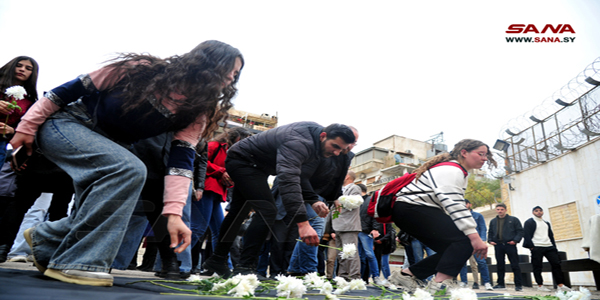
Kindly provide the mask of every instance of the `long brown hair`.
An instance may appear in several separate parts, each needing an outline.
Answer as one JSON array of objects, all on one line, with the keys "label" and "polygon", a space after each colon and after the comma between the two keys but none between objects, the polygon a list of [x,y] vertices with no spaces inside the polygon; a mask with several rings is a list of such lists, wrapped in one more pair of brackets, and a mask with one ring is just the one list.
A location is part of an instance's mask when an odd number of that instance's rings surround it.
[{"label": "long brown hair", "polygon": [[16,67],[19,62],[23,60],[27,60],[31,62],[33,67],[32,73],[28,79],[23,83],[23,87],[24,87],[27,93],[26,98],[32,101],[37,101],[38,97],[37,90],[37,81],[39,69],[39,65],[33,58],[26,56],[19,56],[6,63],[0,70],[0,93],[4,93],[6,89],[14,85],[15,73]]},{"label": "long brown hair", "polygon": [[[169,102],[178,108],[171,120],[175,131],[186,127],[197,119],[198,115],[207,115],[208,123],[202,137],[209,137],[218,126],[218,122],[222,120],[227,116],[227,112],[232,106],[231,100],[237,92],[235,85],[239,78],[239,73],[230,85],[223,87],[227,73],[233,69],[236,58],[240,58],[242,62],[242,69],[244,63],[243,56],[239,50],[223,42],[211,40],[200,44],[191,51],[180,56],[176,55],[163,59],[146,54],[123,53],[108,67],[113,67],[124,76],[113,89],[122,89],[123,93],[119,96],[123,99],[124,113],[130,112],[144,104],[147,98],[156,95],[164,101]],[[184,99],[178,100],[170,97],[172,93],[182,95]]]},{"label": "long brown hair", "polygon": [[487,150],[488,166],[491,170],[492,166],[497,167],[497,162],[493,158],[493,154],[489,150],[489,146],[482,142],[477,140],[467,139],[463,139],[454,146],[453,150],[449,153],[443,153],[433,157],[415,170],[417,180],[426,170],[439,163],[454,160],[458,160],[463,149],[470,152],[482,146],[486,146]]}]

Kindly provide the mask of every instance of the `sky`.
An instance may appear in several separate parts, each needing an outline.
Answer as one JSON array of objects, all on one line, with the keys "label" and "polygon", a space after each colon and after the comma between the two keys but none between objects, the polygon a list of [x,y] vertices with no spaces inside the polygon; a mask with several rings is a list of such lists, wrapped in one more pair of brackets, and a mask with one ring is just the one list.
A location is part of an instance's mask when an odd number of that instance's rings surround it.
[{"label": "sky", "polygon": [[[120,52],[148,53],[161,57],[186,53],[204,40],[215,39],[231,44],[243,53],[245,60],[234,104],[236,109],[261,114],[278,115],[280,125],[298,121],[315,121],[325,126],[335,122],[355,126],[361,134],[355,152],[371,147],[373,143],[393,135],[424,141],[441,132],[449,148],[464,138],[479,139],[492,146],[510,121],[527,116],[600,56],[600,1],[589,0],[557,1],[438,1],[263,1],[119,0],[90,1],[42,0],[0,0],[0,32],[2,36],[0,59],[2,64],[19,55],[32,56],[40,65],[38,92],[47,91],[82,74],[93,71]],[[569,24],[575,33],[551,34],[506,34],[510,24],[532,24],[541,31],[545,25]],[[506,37],[574,37],[571,43],[507,43]]]}]

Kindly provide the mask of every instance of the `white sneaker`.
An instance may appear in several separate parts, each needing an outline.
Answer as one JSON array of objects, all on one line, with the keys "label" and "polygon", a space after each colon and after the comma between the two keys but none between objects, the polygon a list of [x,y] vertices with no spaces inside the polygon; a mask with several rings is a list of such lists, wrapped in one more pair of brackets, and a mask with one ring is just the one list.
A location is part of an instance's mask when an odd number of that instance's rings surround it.
[{"label": "white sneaker", "polygon": [[486,290],[494,290],[494,289],[490,283],[485,283],[484,285]]},{"label": "white sneaker", "polygon": [[460,282],[459,285],[459,287],[463,288],[467,286],[467,283],[463,282]]},{"label": "white sneaker", "polygon": [[539,291],[546,292],[550,292],[551,290],[543,286],[538,286],[537,289]]},{"label": "white sneaker", "polygon": [[15,256],[9,259],[8,262],[27,262],[27,257],[22,255],[18,255],[16,256]]},{"label": "white sneaker", "polygon": [[375,285],[386,286],[390,284],[386,279],[383,279],[379,277],[374,277],[373,280],[373,282]]},{"label": "white sneaker", "polygon": [[557,289],[558,292],[567,292],[572,291],[572,289],[564,285],[562,286],[558,286]]}]

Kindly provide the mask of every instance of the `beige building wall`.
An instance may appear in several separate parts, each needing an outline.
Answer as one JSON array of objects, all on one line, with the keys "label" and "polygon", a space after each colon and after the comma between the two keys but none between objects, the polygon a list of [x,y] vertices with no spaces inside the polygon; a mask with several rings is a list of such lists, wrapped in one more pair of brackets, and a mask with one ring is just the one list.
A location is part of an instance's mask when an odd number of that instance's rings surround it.
[{"label": "beige building wall", "polygon": [[[515,174],[511,174],[511,185],[514,190],[509,189],[507,184],[502,185],[503,202],[507,204],[510,214],[519,218],[523,223],[532,216],[532,207],[539,205],[544,209],[544,219],[551,223],[559,251],[566,251],[568,259],[588,258],[588,253],[581,248],[582,239],[586,232],[585,228],[591,216],[598,213],[596,198],[600,196],[600,177],[598,173],[600,169],[600,137],[574,150],[552,160]],[[576,272],[570,273],[572,285],[594,285],[593,276],[591,272]],[[519,244],[519,254],[525,254],[530,255],[530,251]],[[550,272],[544,275],[544,282],[552,282]],[[488,225],[490,220],[486,220]],[[493,247],[491,253],[493,257]]]},{"label": "beige building wall", "polygon": [[392,149],[398,152],[409,152],[416,156],[417,158],[421,159],[425,159],[427,156],[427,150],[431,149],[432,145],[428,143],[395,135],[389,137],[380,141],[374,143],[373,146],[383,148]]}]

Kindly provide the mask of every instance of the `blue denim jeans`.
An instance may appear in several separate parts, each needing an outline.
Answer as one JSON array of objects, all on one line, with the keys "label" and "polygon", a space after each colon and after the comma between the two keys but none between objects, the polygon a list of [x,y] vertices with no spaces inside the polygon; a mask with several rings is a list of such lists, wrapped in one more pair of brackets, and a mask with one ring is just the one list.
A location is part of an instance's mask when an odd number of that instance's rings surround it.
[{"label": "blue denim jeans", "polygon": [[52,269],[73,269],[89,271],[108,272],[125,235],[126,229],[139,197],[146,178],[146,167],[135,155],[119,144],[92,129],[92,120],[87,113],[80,111],[76,117],[61,110],[40,126],[37,136],[39,146],[49,160],[53,162],[71,176],[74,182],[75,198],[74,207],[70,216],[53,222],[44,222],[36,226],[32,234],[33,245],[32,250],[38,263]]},{"label": "blue denim jeans", "polygon": [[[317,247],[307,245],[301,242],[297,242],[291,257],[288,269],[288,272],[305,274],[308,273],[317,272],[318,261],[317,260]],[[309,223],[317,233],[320,241],[323,235],[325,227],[325,219],[320,217],[319,216],[312,220],[309,220],[317,215],[310,204],[305,203],[305,206]]]},{"label": "blue denim jeans", "polygon": [[424,251],[426,252],[428,256],[430,256],[436,253],[436,252],[431,249],[418,240],[417,239],[413,239],[411,243],[414,255],[415,263],[419,262],[419,261],[423,260],[424,256]]},{"label": "blue denim jeans", "polygon": [[137,201],[136,207],[127,227],[125,237],[112,264],[112,268],[122,270],[126,270],[133,258],[139,246],[145,230],[148,225],[148,221],[146,216],[143,211],[143,206],[141,201]]},{"label": "blue denim jeans", "polygon": [[7,148],[8,140],[7,140],[0,138],[0,165],[4,164],[4,163],[6,159],[7,152]]},{"label": "blue denim jeans", "polygon": [[382,272],[385,279],[389,279],[388,278],[391,274],[391,272],[389,264],[389,258],[390,254],[382,254],[381,259],[381,272]]},{"label": "blue denim jeans", "polygon": [[[474,255],[475,261],[477,262],[478,270],[481,275],[482,280],[484,285],[486,283],[491,283],[487,263],[485,259],[486,258],[479,258],[478,256]],[[467,277],[467,268],[466,263],[461,270],[460,273],[460,278],[462,282],[468,282]]]},{"label": "blue denim jeans", "polygon": [[210,227],[212,238],[213,251],[218,241],[220,228],[224,218],[223,210],[221,206],[222,200],[222,196],[211,191],[204,191],[202,198],[198,201],[192,201],[191,216],[192,244],[189,246],[193,247],[204,234],[209,226]]},{"label": "blue denim jeans", "polygon": [[359,256],[361,261],[361,274],[363,274],[368,262],[371,277],[375,278],[379,276],[379,269],[378,264],[373,248],[373,238],[369,236],[370,235],[362,232],[359,232],[358,237],[359,244],[358,247]]},{"label": "blue denim jeans", "polygon": [[29,246],[25,240],[23,233],[26,229],[33,227],[39,223],[45,221],[52,198],[52,194],[43,193],[34,203],[25,215],[11,249],[7,256],[9,259],[16,256],[26,256],[31,254],[31,250]]}]

